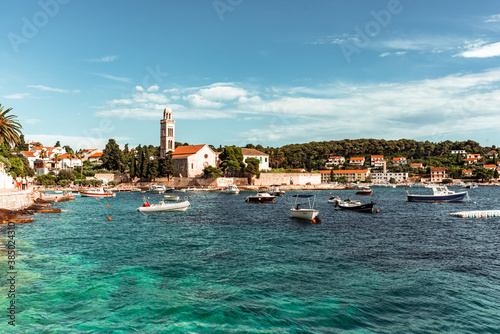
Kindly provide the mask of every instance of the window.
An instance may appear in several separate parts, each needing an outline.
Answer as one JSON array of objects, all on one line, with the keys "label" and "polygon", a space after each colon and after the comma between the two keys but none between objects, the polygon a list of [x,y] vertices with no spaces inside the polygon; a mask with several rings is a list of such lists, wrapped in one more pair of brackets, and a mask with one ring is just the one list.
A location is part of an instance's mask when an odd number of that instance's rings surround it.
[{"label": "window", "polygon": [[260,159],[260,163],[262,163],[262,157],[260,157],[259,161]]},{"label": "window", "polygon": [[266,156],[265,161],[267,164],[267,158]]},{"label": "window", "polygon": [[208,158],[208,154],[205,154],[204,157],[206,160]]}]

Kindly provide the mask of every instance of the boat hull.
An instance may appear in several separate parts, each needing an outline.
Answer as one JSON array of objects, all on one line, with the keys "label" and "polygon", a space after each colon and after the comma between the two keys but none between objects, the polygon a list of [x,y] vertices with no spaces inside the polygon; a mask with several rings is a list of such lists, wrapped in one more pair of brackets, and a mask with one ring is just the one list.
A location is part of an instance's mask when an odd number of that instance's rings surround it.
[{"label": "boat hull", "polygon": [[354,194],[359,195],[372,195],[372,190],[364,190],[360,191],[358,191]]},{"label": "boat hull", "polygon": [[466,198],[467,194],[467,192],[462,192],[460,193],[444,195],[414,195],[408,194],[407,197],[408,202],[461,202]]},{"label": "boat hull", "polygon": [[164,200],[169,201],[178,201],[180,198],[180,196],[174,196],[164,195]]},{"label": "boat hull", "polygon": [[306,220],[311,220],[315,218],[319,213],[319,210],[309,209],[298,209],[300,210],[294,209],[290,209],[291,214],[293,218],[301,219]]},{"label": "boat hull", "polygon": [[255,203],[262,203],[271,202],[273,201],[275,197],[266,197],[252,196],[248,196],[245,200],[246,202]]},{"label": "boat hull", "polygon": [[359,204],[351,205],[343,203],[339,203],[338,206],[340,209],[352,211],[361,212],[366,212],[368,213],[373,212],[373,208],[376,203],[372,202],[371,203],[363,204]]},{"label": "boat hull", "polygon": [[182,211],[186,211],[187,209],[190,205],[189,200],[184,202],[173,203],[167,204],[156,204],[149,206],[142,206],[137,209],[137,211],[142,212],[171,212]]}]

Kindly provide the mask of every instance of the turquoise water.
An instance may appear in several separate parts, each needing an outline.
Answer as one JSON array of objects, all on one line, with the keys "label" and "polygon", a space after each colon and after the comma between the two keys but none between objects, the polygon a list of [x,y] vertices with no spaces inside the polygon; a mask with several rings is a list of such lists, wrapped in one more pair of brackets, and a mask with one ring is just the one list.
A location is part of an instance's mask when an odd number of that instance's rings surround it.
[{"label": "turquoise water", "polygon": [[[188,193],[192,206],[187,212],[141,214],[135,209],[142,204],[142,194],[118,193],[116,198],[104,199],[82,198],[58,204],[64,212],[37,215],[33,224],[17,225],[16,327],[7,324],[7,281],[2,279],[0,285],[0,332],[25,333],[404,333],[500,333],[500,218],[462,219],[448,216],[449,212],[500,208],[500,187],[485,187],[469,191],[472,203],[408,203],[403,189],[374,188],[374,195],[370,197],[355,196],[353,191],[331,192],[339,196],[377,201],[378,215],[338,211],[328,202],[330,191],[316,191],[322,225],[291,219],[288,210],[291,206],[290,192],[270,204],[244,203],[245,191],[236,196],[216,193]],[[0,257],[0,276],[7,273],[5,252]],[[6,226],[1,226],[1,242],[6,243]],[[150,202],[156,202],[163,195],[150,195]]]}]

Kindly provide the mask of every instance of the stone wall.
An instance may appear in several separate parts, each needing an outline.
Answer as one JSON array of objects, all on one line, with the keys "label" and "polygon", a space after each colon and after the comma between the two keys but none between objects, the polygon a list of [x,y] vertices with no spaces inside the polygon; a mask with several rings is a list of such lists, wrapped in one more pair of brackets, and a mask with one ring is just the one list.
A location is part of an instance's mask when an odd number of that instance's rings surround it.
[{"label": "stone wall", "polygon": [[26,191],[19,192],[14,192],[0,193],[0,208],[14,211],[24,209],[28,207],[34,203],[34,199],[35,197],[33,193]]},{"label": "stone wall", "polygon": [[106,174],[102,173],[104,174],[95,174],[95,176],[93,177],[87,177],[91,179],[93,179],[94,178],[102,180],[113,181],[119,184],[119,183],[128,182],[130,181],[129,175],[127,174]]},{"label": "stone wall", "polygon": [[305,184],[317,185],[321,184],[321,173],[261,173],[259,178],[252,178],[252,185],[260,186],[279,185],[307,185]]}]

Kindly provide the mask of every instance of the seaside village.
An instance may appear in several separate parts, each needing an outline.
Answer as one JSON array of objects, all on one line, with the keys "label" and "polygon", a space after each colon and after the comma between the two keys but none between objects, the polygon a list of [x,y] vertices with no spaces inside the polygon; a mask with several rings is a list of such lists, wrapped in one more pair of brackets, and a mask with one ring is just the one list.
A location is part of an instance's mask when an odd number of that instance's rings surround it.
[{"label": "seaside village", "polygon": [[[373,185],[410,185],[416,183],[462,183],[461,179],[453,179],[444,167],[425,166],[421,163],[410,163],[409,168],[400,168],[397,172],[397,166],[408,167],[407,158],[402,156],[387,158],[383,155],[357,156],[348,157],[337,155],[326,156],[324,160],[324,169],[313,171],[302,169],[295,169],[284,172],[276,172],[270,169],[270,155],[253,148],[240,148],[244,159],[253,158],[258,160],[259,175],[251,177],[227,177],[205,178],[204,169],[209,166],[219,169],[221,161],[219,157],[222,152],[216,152],[208,144],[190,145],[176,147],[175,136],[176,130],[172,110],[168,107],[163,110],[163,117],[160,121],[160,153],[158,158],[164,158],[169,152],[174,162],[176,177],[148,179],[132,178],[128,174],[106,173],[97,173],[93,176],[85,178],[99,181],[99,184],[111,186],[118,189],[147,189],[156,183],[173,188],[196,187],[218,189],[234,185],[246,190],[257,190],[275,185],[288,189],[339,189],[357,183],[367,183]],[[75,154],[66,151],[64,147],[57,146],[53,147],[43,146],[35,142],[28,142],[26,150],[21,152],[35,173],[35,177],[26,177],[22,175],[13,175],[5,170],[4,163],[0,163],[0,195],[5,195],[17,191],[31,191],[35,186],[39,190],[43,189],[36,178],[43,175],[57,175],[63,171],[82,167],[86,161],[94,166],[102,163],[103,150],[95,148],[86,148]],[[497,180],[500,162],[485,165],[485,161],[496,161],[499,152],[492,150],[484,156],[480,154],[463,150],[452,150],[451,154],[460,155],[463,162],[462,176],[473,177],[473,168],[479,165],[487,170],[494,170]],[[5,196],[0,196],[0,206],[3,202],[8,201]],[[75,188],[75,184],[67,184],[65,188]]]}]

